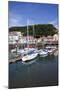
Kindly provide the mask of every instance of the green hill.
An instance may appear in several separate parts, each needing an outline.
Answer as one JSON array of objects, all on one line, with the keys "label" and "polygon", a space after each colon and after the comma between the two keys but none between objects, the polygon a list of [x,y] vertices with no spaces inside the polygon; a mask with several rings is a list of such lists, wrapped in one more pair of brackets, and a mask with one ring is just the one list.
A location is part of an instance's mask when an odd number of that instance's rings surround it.
[{"label": "green hill", "polygon": [[[52,35],[56,33],[57,31],[57,29],[51,24],[37,24],[39,25],[34,25],[34,30],[35,34],[34,32],[35,37],[38,37],[43,35],[47,36],[48,35]],[[23,33],[23,35],[27,35],[27,26],[23,26],[25,27],[13,27],[9,28],[9,32],[14,31],[18,31]],[[29,35],[33,35],[33,26],[31,25],[29,26],[28,27],[29,31]]]}]

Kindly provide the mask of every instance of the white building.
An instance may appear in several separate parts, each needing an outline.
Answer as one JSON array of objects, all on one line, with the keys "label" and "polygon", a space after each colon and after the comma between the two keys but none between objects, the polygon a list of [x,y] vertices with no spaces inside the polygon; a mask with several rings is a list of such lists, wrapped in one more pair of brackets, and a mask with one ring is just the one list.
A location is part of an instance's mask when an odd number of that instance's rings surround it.
[{"label": "white building", "polygon": [[22,36],[21,32],[9,32],[8,38],[9,44],[16,44],[18,41],[19,43],[19,41]]},{"label": "white building", "polygon": [[53,40],[56,41],[58,41],[58,37],[59,39],[58,34],[54,34],[53,36]]},{"label": "white building", "polygon": [[24,44],[29,43],[31,44],[35,42],[35,40],[33,36],[30,36],[26,37],[28,36],[23,36],[20,40],[21,45],[22,44],[26,43]]}]

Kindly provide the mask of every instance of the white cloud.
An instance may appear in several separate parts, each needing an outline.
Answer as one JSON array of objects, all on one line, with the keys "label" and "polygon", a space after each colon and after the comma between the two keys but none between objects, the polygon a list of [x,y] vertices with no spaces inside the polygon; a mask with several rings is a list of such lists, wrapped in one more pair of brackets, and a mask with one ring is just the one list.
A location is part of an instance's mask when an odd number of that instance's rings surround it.
[{"label": "white cloud", "polygon": [[53,24],[57,29],[58,27],[58,19],[56,19],[51,21],[50,20],[49,24]]},{"label": "white cloud", "polygon": [[50,21],[49,24],[56,24],[57,23],[57,19]]},{"label": "white cloud", "polygon": [[9,13],[8,24],[9,27],[16,26],[23,26],[23,19],[21,15],[13,14],[14,13]]}]

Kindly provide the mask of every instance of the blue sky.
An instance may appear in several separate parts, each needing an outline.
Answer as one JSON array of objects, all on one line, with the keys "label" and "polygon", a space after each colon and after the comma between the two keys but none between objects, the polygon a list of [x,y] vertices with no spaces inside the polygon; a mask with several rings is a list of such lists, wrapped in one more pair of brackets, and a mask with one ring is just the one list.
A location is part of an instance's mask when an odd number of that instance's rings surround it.
[{"label": "blue sky", "polygon": [[19,2],[9,1],[8,4],[8,8],[9,6],[8,11],[9,16],[8,19],[9,19],[8,22],[9,27],[16,26],[23,26],[27,25],[27,20],[28,20],[30,25],[33,24],[52,24],[57,27],[58,27],[58,5],[56,4],[48,4],[34,3],[24,3],[26,2],[22,3],[24,2]]}]

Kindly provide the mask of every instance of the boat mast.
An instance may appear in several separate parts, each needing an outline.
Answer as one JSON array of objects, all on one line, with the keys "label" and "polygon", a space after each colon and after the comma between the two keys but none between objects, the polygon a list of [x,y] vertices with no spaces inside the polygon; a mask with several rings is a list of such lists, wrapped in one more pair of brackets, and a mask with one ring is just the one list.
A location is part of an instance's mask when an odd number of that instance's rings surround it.
[{"label": "boat mast", "polygon": [[29,31],[28,28],[29,30],[28,26],[29,22],[27,19],[27,46],[29,49]]},{"label": "boat mast", "polygon": [[[34,24],[33,27],[33,36],[35,39],[35,33]],[[35,40],[35,49],[37,46],[37,42]],[[33,39],[33,41],[34,41],[34,40]]]},{"label": "boat mast", "polygon": [[34,24],[33,26],[33,38],[35,33],[34,30]]}]

